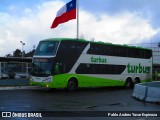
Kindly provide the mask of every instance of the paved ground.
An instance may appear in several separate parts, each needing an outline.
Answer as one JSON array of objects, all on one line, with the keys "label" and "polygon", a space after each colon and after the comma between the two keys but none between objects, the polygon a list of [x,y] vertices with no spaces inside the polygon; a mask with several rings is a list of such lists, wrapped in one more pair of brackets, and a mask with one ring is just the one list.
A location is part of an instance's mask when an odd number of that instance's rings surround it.
[{"label": "paved ground", "polygon": [[[86,120],[84,119],[91,120],[97,120],[101,119],[108,120],[142,120],[160,120],[160,118],[156,117],[108,117],[106,114],[106,117],[93,117],[92,115],[95,114],[95,116],[97,116],[103,113],[98,111],[105,111],[107,115],[108,113],[109,112],[122,112],[122,111],[130,114],[137,111],[142,112],[147,112],[151,113],[152,110],[156,113],[160,112],[160,106],[159,104],[147,103],[139,101],[133,98],[132,95],[133,90],[128,90],[116,88],[106,88],[104,89],[98,89],[80,90],[76,92],[67,92],[63,90],[55,90],[53,91],[44,89],[30,90],[29,89],[25,90],[21,89],[15,90],[0,90],[0,110],[1,112],[8,111],[21,111],[19,112],[26,111],[62,111],[64,112],[54,113],[51,114],[60,114],[62,117],[53,118],[55,119],[61,120],[62,119],[67,120],[71,119],[76,120]],[[82,111],[78,115],[78,116],[82,115],[83,116],[85,113],[92,114],[90,117],[75,117],[76,112],[74,111]],[[25,120],[28,118],[14,118],[15,120],[19,120],[23,119]],[[66,117],[66,114],[69,115],[73,113],[74,115],[71,117]],[[67,113],[66,112],[66,111],[71,111]],[[128,111],[133,111],[131,112]],[[45,119],[47,118],[42,118]]]}]

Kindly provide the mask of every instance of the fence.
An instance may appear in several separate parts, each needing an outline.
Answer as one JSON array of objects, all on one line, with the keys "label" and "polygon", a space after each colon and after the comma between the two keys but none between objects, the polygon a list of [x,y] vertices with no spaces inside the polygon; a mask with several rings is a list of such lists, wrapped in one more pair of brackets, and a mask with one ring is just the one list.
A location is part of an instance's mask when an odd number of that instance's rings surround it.
[{"label": "fence", "polygon": [[17,79],[28,78],[29,76],[29,74],[31,70],[31,63],[23,62],[0,62],[0,79]]}]

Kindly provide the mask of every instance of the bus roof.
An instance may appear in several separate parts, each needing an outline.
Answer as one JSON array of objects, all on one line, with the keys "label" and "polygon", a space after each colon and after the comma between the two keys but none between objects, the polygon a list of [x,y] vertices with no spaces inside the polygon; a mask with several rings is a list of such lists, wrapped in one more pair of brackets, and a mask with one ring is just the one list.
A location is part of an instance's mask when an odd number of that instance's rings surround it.
[{"label": "bus roof", "polygon": [[74,41],[83,42],[87,42],[91,43],[100,44],[114,46],[118,46],[130,48],[143,49],[147,50],[151,50],[152,49],[142,47],[140,46],[132,46],[125,44],[124,45],[120,44],[113,44],[108,42],[96,41],[91,41],[83,39],[78,39],[77,41],[77,38],[48,38],[50,39],[45,39],[40,41]]}]

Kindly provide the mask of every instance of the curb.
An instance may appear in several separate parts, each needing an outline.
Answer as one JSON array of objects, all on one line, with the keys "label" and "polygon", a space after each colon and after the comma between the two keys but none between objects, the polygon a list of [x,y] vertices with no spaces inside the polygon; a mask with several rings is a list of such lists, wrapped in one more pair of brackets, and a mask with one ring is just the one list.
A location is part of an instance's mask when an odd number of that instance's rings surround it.
[{"label": "curb", "polygon": [[37,90],[40,89],[38,90],[44,89],[44,88],[36,86],[8,86],[6,87],[0,87],[0,90]]},{"label": "curb", "polygon": [[140,100],[149,102],[153,102],[160,103],[160,91],[159,93],[160,89],[160,82],[147,82],[149,83],[145,83],[135,84],[134,90],[132,96]]}]

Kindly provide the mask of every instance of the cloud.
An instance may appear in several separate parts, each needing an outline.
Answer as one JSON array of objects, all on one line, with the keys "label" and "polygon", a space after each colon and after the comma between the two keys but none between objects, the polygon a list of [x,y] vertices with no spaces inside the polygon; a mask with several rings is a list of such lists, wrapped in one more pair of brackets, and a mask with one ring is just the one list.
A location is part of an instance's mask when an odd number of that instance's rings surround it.
[{"label": "cloud", "polygon": [[97,20],[97,16],[92,15],[88,13],[86,13],[84,12],[86,11],[82,12],[82,17],[83,15],[85,19],[81,25],[80,25],[82,29],[81,30],[85,36],[92,37],[93,39],[93,36],[96,40],[100,40],[102,41],[115,43],[126,44],[132,42],[132,41],[137,42],[144,40],[142,39],[147,39],[156,34],[157,32],[157,30],[153,29],[151,25],[150,26],[149,21],[143,18],[137,13],[135,13],[125,12],[114,15],[111,16],[111,15],[104,14],[100,15],[98,19]]},{"label": "cloud", "polygon": [[[87,2],[80,3],[89,11],[91,11],[97,14],[99,14],[99,12],[107,12],[112,15],[117,13],[126,11],[131,12],[139,12],[143,13],[141,15],[147,19],[149,19],[151,20],[151,24],[156,28],[160,26],[159,18],[160,16],[160,10],[159,3],[160,5],[160,0],[119,0],[117,3],[117,0],[94,0],[87,0]],[[89,4],[92,3],[92,5]],[[105,1],[105,5],[104,2],[104,1]]]},{"label": "cloud", "polygon": [[[37,45],[39,41],[39,40],[44,39],[50,37],[52,37],[52,32],[50,28],[50,26],[55,16],[56,11],[61,7],[64,3],[60,1],[56,1],[54,2],[45,2],[42,4],[35,6],[34,10],[26,7],[26,8],[19,10],[21,13],[22,14],[18,16],[17,14],[11,14],[3,12],[4,13],[0,12],[0,44],[0,54],[1,56],[5,56],[6,54],[11,53],[16,49],[21,49],[21,45],[20,41],[22,41],[26,43],[25,47],[24,45],[24,50],[29,51],[33,49],[33,45]],[[13,7],[15,8],[17,12],[17,8]]]},{"label": "cloud", "polygon": [[[20,41],[27,43],[24,47],[25,51],[28,52],[33,49],[33,45],[37,45],[40,40],[55,37],[67,37],[76,38],[76,19],[60,25],[54,29],[49,29],[55,17],[57,12],[65,3],[58,0],[54,1],[44,2],[36,5],[32,8],[26,7],[20,10],[21,14],[13,14],[4,12],[0,12],[0,56],[4,56],[9,53],[12,53],[16,48],[21,49],[21,45]],[[80,30],[79,34],[89,40],[94,38],[97,41],[101,41],[114,43],[125,44],[135,42],[140,42],[150,38],[158,33],[158,29],[153,28],[153,27],[150,23],[150,19],[147,19],[138,12],[132,12],[128,11],[117,12],[117,14],[109,14],[105,13],[95,14],[84,9],[85,8],[80,8],[80,12],[79,21]],[[13,7],[17,10],[16,6]]]}]

